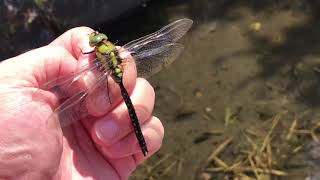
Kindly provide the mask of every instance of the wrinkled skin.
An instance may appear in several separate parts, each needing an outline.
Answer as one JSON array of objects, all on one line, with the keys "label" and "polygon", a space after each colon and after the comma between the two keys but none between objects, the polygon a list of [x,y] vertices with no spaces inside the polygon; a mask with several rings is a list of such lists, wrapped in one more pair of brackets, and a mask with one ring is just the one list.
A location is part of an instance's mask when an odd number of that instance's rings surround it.
[{"label": "wrinkled skin", "polygon": [[[57,77],[70,75],[81,64],[87,63],[93,59],[93,54],[84,54],[83,52],[93,51],[88,44],[88,35],[93,31],[89,28],[82,27],[69,30],[48,45],[25,53],[4,61],[0,65],[0,153],[0,179],[42,179],[74,179],[78,180],[85,179],[99,179],[108,180],[127,179],[136,167],[160,148],[164,133],[160,120],[152,115],[155,97],[154,90],[146,80],[137,78],[134,63],[129,63],[125,66],[124,83],[131,97],[142,125],[142,130],[149,148],[149,153],[147,157],[143,156],[133,131],[125,104],[117,87],[111,89],[109,93],[114,103],[107,104],[103,101],[99,101],[99,93],[92,95],[88,100],[86,105],[89,113],[93,115],[91,118],[85,119],[61,129],[56,116],[50,116],[59,103],[57,95],[49,91],[39,89],[44,83]],[[83,87],[91,85],[85,82],[91,79],[89,78],[83,80]],[[112,82],[108,85],[113,87],[116,85]],[[128,57],[128,62],[133,61]]]}]

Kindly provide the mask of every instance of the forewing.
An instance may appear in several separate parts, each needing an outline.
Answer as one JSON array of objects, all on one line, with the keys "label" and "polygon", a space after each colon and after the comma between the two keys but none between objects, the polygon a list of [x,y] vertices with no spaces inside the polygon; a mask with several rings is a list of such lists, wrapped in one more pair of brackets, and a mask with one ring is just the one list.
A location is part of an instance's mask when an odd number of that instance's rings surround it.
[{"label": "forewing", "polygon": [[147,47],[151,47],[147,44],[152,44],[154,48],[157,48],[165,45],[174,43],[180,39],[190,28],[192,25],[193,21],[190,19],[185,18],[176,21],[166,26],[155,32],[140,38],[132,41],[124,45],[123,48],[127,49],[130,52],[134,53],[138,53],[141,51],[145,51]]},{"label": "forewing", "polygon": [[153,33],[138,39],[130,42],[122,47],[130,52],[136,62],[137,69],[139,77],[147,78],[156,73],[160,71],[163,67],[168,65],[176,59],[182,51],[183,47],[181,44],[175,43],[177,41],[189,30],[193,22],[191,19],[184,19],[178,20],[168,25]]}]

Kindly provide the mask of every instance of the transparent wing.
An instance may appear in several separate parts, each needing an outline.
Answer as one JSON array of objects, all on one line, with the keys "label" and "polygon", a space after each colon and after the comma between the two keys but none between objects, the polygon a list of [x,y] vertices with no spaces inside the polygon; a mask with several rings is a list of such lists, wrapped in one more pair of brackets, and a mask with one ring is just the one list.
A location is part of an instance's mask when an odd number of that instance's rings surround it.
[{"label": "transparent wing", "polygon": [[59,120],[60,124],[61,127],[65,127],[87,116],[86,109],[85,111],[85,106],[83,103],[85,100],[88,94],[87,92],[83,91],[77,93],[76,94],[69,98],[57,108],[55,110],[50,116],[49,118],[50,120],[52,116],[57,116]]},{"label": "transparent wing", "polygon": [[93,72],[98,72],[97,70],[101,65],[98,60],[99,59],[95,59],[92,63],[82,65],[76,69],[78,69],[78,71],[73,73],[69,75],[59,77],[50,81],[49,81],[42,85],[41,89],[49,90],[56,93],[59,97],[61,99],[68,97],[72,94],[79,92],[76,88],[76,84],[77,80],[81,79],[86,73],[90,71]]},{"label": "transparent wing", "polygon": [[172,44],[167,44],[159,48],[146,51],[143,51],[136,55],[133,55],[133,57],[136,61],[136,64],[139,78],[140,77],[147,78],[158,72],[165,67],[166,67],[174,61],[180,54],[183,50],[183,48],[184,48],[182,44],[174,43]]},{"label": "transparent wing", "polygon": [[[14,88],[2,89],[3,90],[0,95],[0,100],[11,106],[8,117],[13,118],[21,113],[25,106],[35,101],[42,102],[44,97],[46,97],[45,92],[48,91],[55,93],[57,98],[61,101],[64,101],[53,112],[48,119],[48,121],[54,120],[51,117],[58,117],[61,127],[67,126],[75,122],[88,116],[89,114],[85,105],[85,99],[89,96],[99,88],[105,88],[105,83],[104,83],[111,71],[106,70],[102,71],[101,68],[106,66],[98,61],[92,63],[84,65],[79,68],[80,70],[70,75],[64,76],[59,77],[46,83],[39,88],[41,89],[36,88],[18,89]],[[81,78],[84,78],[84,75],[89,71],[93,73],[95,77],[90,84],[86,89],[79,89],[77,81]],[[18,97],[13,95],[15,94],[19,95]],[[42,105],[46,105],[45,101]],[[17,102],[20,105],[16,106]]]},{"label": "transparent wing", "polygon": [[59,107],[55,109],[51,116],[57,116],[59,120],[60,124],[61,127],[65,127],[72,124],[73,123],[82,119],[84,119],[89,116],[86,105],[84,104],[88,96],[98,90],[102,92],[101,88],[105,89],[107,78],[109,76],[110,72],[105,72],[105,73],[98,77],[97,78],[91,88],[85,91],[81,91],[75,94],[62,103]]},{"label": "transparent wing", "polygon": [[[188,19],[182,19],[174,22],[168,25],[153,33],[125,44],[123,47],[129,51],[134,58],[137,66],[138,76],[146,78],[154,74],[159,71],[165,66],[169,64],[176,59],[182,50],[183,46],[179,44],[175,43],[189,30],[193,22],[192,20]],[[173,50],[168,49],[173,47]]]},{"label": "transparent wing", "polygon": [[166,26],[155,32],[145,36],[132,41],[124,45],[123,47],[130,51],[136,52],[140,49],[142,48],[149,43],[153,42],[154,43],[158,41],[160,44],[157,46],[159,47],[165,44],[162,43],[173,43],[179,40],[190,28],[193,22],[191,19],[184,18],[176,21]]},{"label": "transparent wing", "polygon": [[[75,122],[88,116],[88,112],[84,103],[88,95],[89,95],[93,92],[98,88],[104,86],[104,82],[109,74],[108,70],[103,68],[108,67],[103,64],[97,59],[92,62],[81,66],[78,71],[70,75],[66,76],[59,77],[49,82],[45,83],[44,88],[49,90],[57,95],[60,100],[65,100],[61,105],[56,108],[49,118],[56,116],[58,117],[61,127],[64,127],[70,125]],[[88,83],[86,89],[79,89],[77,85],[78,80],[84,77],[87,72],[92,72],[95,76],[95,77],[89,85]]]}]

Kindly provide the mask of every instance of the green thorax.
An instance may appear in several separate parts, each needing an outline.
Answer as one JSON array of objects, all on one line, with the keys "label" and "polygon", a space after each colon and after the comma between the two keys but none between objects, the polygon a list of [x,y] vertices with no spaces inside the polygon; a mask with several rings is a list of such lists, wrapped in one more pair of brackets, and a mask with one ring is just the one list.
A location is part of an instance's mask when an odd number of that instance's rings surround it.
[{"label": "green thorax", "polygon": [[96,55],[99,60],[102,64],[105,64],[104,68],[106,69],[110,69],[112,70],[112,74],[114,78],[117,82],[121,82],[123,73],[122,69],[123,69],[121,65],[122,61],[120,57],[118,56],[118,52],[115,45],[109,41],[107,41],[100,44],[100,45],[96,47]]},{"label": "green thorax", "polygon": [[108,41],[108,37],[104,34],[97,31],[90,33],[89,39],[89,43],[91,47],[95,47],[95,50],[96,56],[101,63],[102,64],[104,64],[104,69],[108,70],[111,69],[112,71],[112,75],[117,83],[122,81],[123,69],[121,63],[122,63],[122,59],[118,56],[118,52],[115,45],[112,42]]}]

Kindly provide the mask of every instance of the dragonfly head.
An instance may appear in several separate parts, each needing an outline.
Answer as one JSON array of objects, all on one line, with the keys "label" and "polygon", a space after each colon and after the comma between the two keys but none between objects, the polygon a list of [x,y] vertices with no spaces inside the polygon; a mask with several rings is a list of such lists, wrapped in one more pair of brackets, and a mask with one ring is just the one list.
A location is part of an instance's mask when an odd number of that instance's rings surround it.
[{"label": "dragonfly head", "polygon": [[108,38],[105,34],[101,33],[97,32],[99,31],[96,31],[92,32],[89,36],[89,45],[92,47],[97,46],[97,45],[105,40],[108,40]]}]

